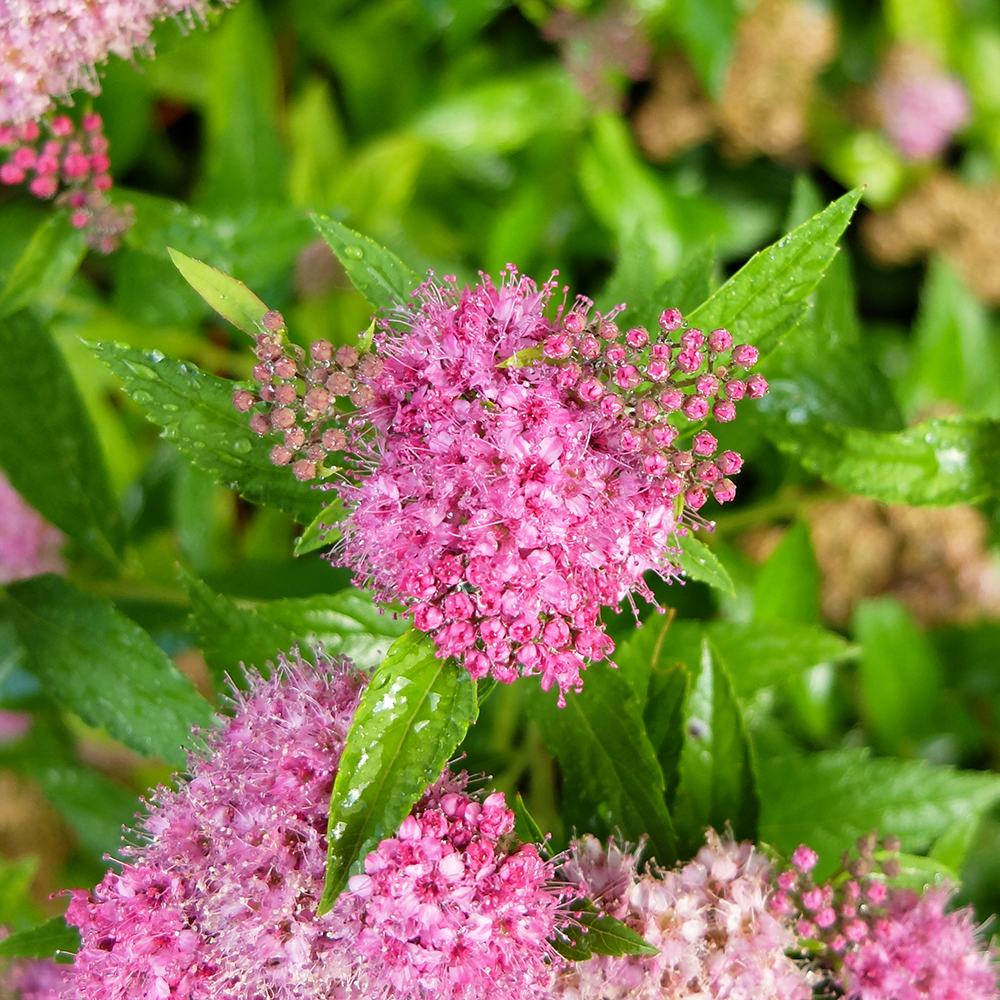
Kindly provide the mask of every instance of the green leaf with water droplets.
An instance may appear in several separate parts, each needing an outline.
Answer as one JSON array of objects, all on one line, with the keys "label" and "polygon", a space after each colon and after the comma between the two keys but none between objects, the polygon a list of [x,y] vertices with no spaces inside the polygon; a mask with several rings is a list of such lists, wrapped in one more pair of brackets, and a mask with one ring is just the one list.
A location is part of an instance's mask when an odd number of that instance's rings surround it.
[{"label": "green leaf with water droplets", "polygon": [[689,532],[680,539],[681,554],[679,565],[689,579],[706,583],[728,595],[736,597],[735,586],[728,572],[711,549]]},{"label": "green leaf with water droplets", "polygon": [[721,327],[729,329],[737,343],[754,343],[765,353],[774,348],[788,332],[800,322],[807,308],[806,299],[818,284],[837,251],[837,243],[850,220],[861,196],[861,190],[857,189],[844,195],[821,212],[769,247],[759,252],[705,302],[686,317],[692,326],[709,330]]},{"label": "green leaf with water droplets", "polygon": [[252,337],[264,331],[262,319],[269,309],[245,284],[222,271],[168,247],[170,258],[188,283],[218,314],[238,328]]},{"label": "green leaf with water droplets", "polygon": [[11,958],[34,958],[39,959],[53,956],[58,953],[73,954],[79,949],[80,935],[76,928],[68,926],[64,918],[59,916],[33,928],[11,934],[0,942],[0,957]]},{"label": "green leaf with water droplets", "polygon": [[563,930],[564,937],[554,937],[549,941],[563,957],[573,961],[583,961],[596,954],[620,957],[626,955],[656,955],[660,951],[639,934],[617,919],[598,912],[591,900],[582,898],[569,903],[569,907],[576,922]]},{"label": "green leaf with water droplets", "polygon": [[304,524],[310,524],[323,508],[323,493],[297,480],[288,468],[275,467],[268,457],[275,440],[256,436],[249,428],[247,415],[239,413],[232,404],[234,390],[247,386],[202,372],[197,366],[170,358],[157,351],[142,351],[119,344],[105,342],[88,345],[122,381],[126,393],[146,412],[147,418],[164,429],[163,436],[185,453],[196,465],[208,471],[219,483],[243,496],[251,502],[282,509]]},{"label": "green leaf with water droplets", "polygon": [[356,864],[385,837],[392,837],[421,795],[438,777],[477,715],[476,685],[466,670],[451,659],[438,659],[432,639],[411,629],[395,642],[363,694],[348,735],[332,793],[328,833],[329,849],[325,887],[318,912],[327,913],[343,890]]},{"label": "green leaf with water droplets", "polygon": [[366,237],[325,216],[313,214],[311,218],[318,231],[337,257],[355,288],[377,309],[394,309],[406,304],[412,291],[420,284],[421,278],[390,251]]}]

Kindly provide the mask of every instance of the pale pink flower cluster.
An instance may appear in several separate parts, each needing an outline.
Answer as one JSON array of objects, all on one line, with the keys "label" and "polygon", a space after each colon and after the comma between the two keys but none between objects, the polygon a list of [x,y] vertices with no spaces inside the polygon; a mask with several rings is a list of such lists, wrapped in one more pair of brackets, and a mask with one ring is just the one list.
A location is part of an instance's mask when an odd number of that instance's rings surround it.
[{"label": "pale pink flower cluster", "polygon": [[55,100],[68,98],[73,91],[82,88],[96,95],[100,90],[96,67],[112,53],[129,60],[137,49],[148,49],[153,22],[171,16],[184,16],[189,22],[204,15],[207,0],[0,0],[0,123],[20,123],[37,119],[52,108]]},{"label": "pale pink flower cluster", "polygon": [[15,997],[19,1000],[63,1000],[72,978],[72,967],[68,964],[58,964],[52,959],[19,959],[11,962],[0,976],[0,997]]},{"label": "pale pink flower cluster", "polygon": [[552,977],[548,960],[554,953],[546,940],[554,934],[560,898],[546,888],[553,875],[533,844],[505,851],[514,829],[514,817],[499,792],[480,801],[467,795],[465,778],[452,779],[447,774],[427,792],[393,838],[384,841],[365,859],[365,873],[349,880],[355,901],[363,901],[362,929],[353,946],[366,963],[383,972],[368,985],[369,996],[432,996],[446,1000],[459,997],[533,997],[545,991]]},{"label": "pale pink flower cluster", "polygon": [[948,145],[953,135],[966,124],[970,111],[969,99],[964,87],[955,77],[933,70],[924,73],[905,76],[883,82],[878,91],[882,110],[884,126],[891,139],[904,155],[912,160],[929,160],[940,154]]},{"label": "pale pink flower cluster", "polygon": [[329,800],[343,746],[365,680],[346,663],[322,660],[317,667],[283,658],[271,680],[250,676],[250,692],[237,695],[236,714],[217,732],[208,735],[209,755],[190,758],[190,778],[173,791],[160,787],[139,829],[144,842],[122,851],[128,862],[110,872],[93,892],[75,890],[66,917],[83,935],[70,994],[79,1000],[196,1000],[322,997],[346,999],[424,997],[426,984],[436,982],[437,995],[471,999],[486,980],[504,1000],[527,1000],[544,974],[545,936],[551,932],[557,899],[545,886],[547,871],[530,847],[516,848],[502,796],[481,801],[464,791],[464,781],[447,776],[427,794],[412,817],[366,861],[369,872],[323,917],[316,915],[324,880]]},{"label": "pale pink flower cluster", "polygon": [[[460,289],[454,279],[421,284],[409,305],[386,320],[370,354],[320,341],[311,346],[311,365],[301,349],[285,345],[283,318],[269,312],[257,341],[259,396],[241,389],[233,399],[258,433],[281,432],[271,458],[305,481],[331,472],[324,464],[332,450],[358,459],[352,475],[340,490],[352,506],[338,554],[383,601],[404,603],[418,629],[432,634],[440,655],[458,657],[474,676],[510,682],[522,675],[540,675],[543,689],[580,690],[586,661],[604,659],[614,648],[599,619],[601,606],[616,606],[634,593],[654,600],[642,574],[651,569],[667,580],[681,576],[679,538],[702,519],[698,512],[710,499],[732,501],[742,457],[721,448],[703,421],[733,421],[738,400],[763,396],[768,384],[761,376],[746,374],[759,358],[756,347],[734,344],[729,331],[687,329],[678,310],[666,309],[653,336],[641,326],[621,332],[611,317],[590,316],[591,302],[579,297],[569,311],[548,309],[555,282],[540,287],[509,266],[497,288],[487,276],[476,287]],[[358,409],[348,423],[345,399]]]},{"label": "pale pink flower cluster", "polygon": [[26,503],[10,484],[5,475],[0,470],[0,585],[48,572],[62,573],[65,568],[59,552],[64,540],[62,534]]},{"label": "pale pink flower cluster", "polygon": [[882,845],[891,854],[882,861],[875,859],[876,837],[871,834],[858,840],[860,856],[848,861],[845,871],[819,886],[810,877],[819,857],[803,844],[792,854],[792,866],[778,875],[779,888],[771,900],[772,911],[786,921],[796,920],[796,932],[829,968],[832,981],[848,1000],[995,1000],[999,996],[994,952],[979,940],[970,907],[945,913],[953,888],[928,886],[920,896],[911,889],[887,885],[885,879],[899,875],[899,862],[891,855],[900,846],[896,838],[886,838]]},{"label": "pale pink flower cluster", "polygon": [[593,837],[576,844],[564,874],[605,913],[622,920],[660,951],[656,956],[597,957],[565,967],[557,981],[556,993],[566,1000],[662,1000],[694,997],[739,1000],[806,1000],[811,996],[811,975],[805,966],[785,954],[797,944],[791,925],[773,914],[768,905],[773,886],[771,868],[766,858],[750,844],[721,839],[713,830],[708,832],[706,845],[691,862],[675,870],[636,873],[634,857],[611,845],[606,853]]}]

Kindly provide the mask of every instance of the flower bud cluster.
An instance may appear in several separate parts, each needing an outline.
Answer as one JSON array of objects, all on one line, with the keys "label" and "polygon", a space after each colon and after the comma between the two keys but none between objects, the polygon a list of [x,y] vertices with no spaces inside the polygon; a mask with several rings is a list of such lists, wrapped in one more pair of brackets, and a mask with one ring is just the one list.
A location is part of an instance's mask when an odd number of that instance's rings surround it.
[{"label": "flower bud cluster", "polygon": [[104,196],[114,184],[110,172],[109,143],[103,132],[103,122],[98,114],[85,114],[79,127],[67,115],[57,115],[41,122],[28,121],[18,125],[0,127],[0,147],[10,152],[0,168],[0,182],[9,186],[26,184],[31,194],[40,199],[55,199],[56,203],[70,206],[72,226],[86,230],[89,245],[106,253],[116,248],[119,236],[129,228],[132,220],[128,212],[115,209]]},{"label": "flower bud cluster", "polygon": [[819,946],[821,960],[830,967],[834,983],[849,1000],[883,1000],[996,1000],[997,976],[992,954],[978,943],[970,909],[944,913],[954,889],[930,886],[921,895],[910,889],[886,884],[900,875],[899,840],[888,836],[879,843],[875,832],[857,839],[858,856],[844,855],[840,872],[827,882],[818,885],[811,876],[819,855],[803,844],[792,853],[791,866],[777,875],[778,890],[771,899],[771,910],[783,920],[793,921],[798,935],[813,951]]},{"label": "flower bud cluster", "polygon": [[336,348],[327,340],[312,342],[308,353],[288,341],[284,319],[275,309],[263,316],[264,331],[255,337],[255,352],[258,362],[252,370],[259,387],[255,393],[242,388],[234,393],[234,405],[241,412],[254,411],[250,417],[250,428],[259,435],[281,434],[281,442],[271,450],[271,461],[278,466],[290,466],[297,480],[305,482],[330,476],[336,469],[326,464],[330,454],[344,452],[352,435],[349,418],[354,409],[365,407],[373,400],[373,392],[367,383],[381,372],[383,361],[371,354],[360,355],[356,348],[349,346]]}]

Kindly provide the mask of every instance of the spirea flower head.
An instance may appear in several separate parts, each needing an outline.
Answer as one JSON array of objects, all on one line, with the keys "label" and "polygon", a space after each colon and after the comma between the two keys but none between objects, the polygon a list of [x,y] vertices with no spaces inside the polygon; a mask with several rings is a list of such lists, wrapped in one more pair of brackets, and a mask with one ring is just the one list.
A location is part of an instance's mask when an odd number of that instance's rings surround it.
[{"label": "spirea flower head", "polygon": [[16,1000],[62,1000],[72,976],[72,968],[66,964],[57,964],[53,959],[21,959],[12,961],[0,976],[0,998]]},{"label": "spirea flower head", "polygon": [[521,1000],[540,980],[558,899],[544,887],[548,873],[531,847],[517,847],[509,835],[511,819],[501,796],[480,797],[466,792],[464,779],[445,775],[392,837],[366,860],[367,874],[323,917],[316,915],[324,879],[329,798],[346,737],[364,682],[346,663],[324,660],[317,666],[282,658],[280,669],[267,681],[252,675],[250,692],[238,695],[235,716],[208,738],[209,754],[190,760],[190,778],[175,791],[159,788],[140,827],[142,842],[126,850],[121,872],[110,871],[94,892],[75,891],[66,916],[82,933],[72,985],[78,1000],[270,998],[419,998],[431,982],[441,997],[472,998],[487,979],[500,1000]]},{"label": "spirea flower head", "polygon": [[848,1000],[996,1000],[998,995],[995,954],[979,940],[970,907],[949,913],[944,911],[955,890],[940,886],[926,887],[922,894],[885,882],[899,875],[898,840],[889,836],[879,846],[875,833],[858,839],[858,856],[846,859],[841,874],[818,886],[810,876],[817,857],[808,847],[800,846],[792,857],[792,866],[778,874],[779,889],[771,900],[771,909],[787,921],[794,920],[797,933],[829,968],[832,981]]},{"label": "spirea flower head", "polygon": [[769,910],[768,902],[772,889],[770,864],[751,844],[723,840],[709,830],[706,845],[691,862],[675,870],[636,873],[634,857],[612,845],[606,854],[592,837],[576,844],[564,873],[604,911],[624,921],[660,951],[656,956],[595,957],[564,969],[557,982],[557,993],[568,1000],[652,1000],[693,997],[739,1000],[806,1000],[811,994],[809,972],[785,954],[796,942],[789,925]]},{"label": "spirea flower head", "polygon": [[148,49],[153,22],[171,16],[183,16],[189,23],[205,14],[206,0],[1,0],[0,5],[0,123],[17,124],[37,119],[52,108],[55,100],[66,98],[80,87],[96,95],[100,90],[96,66],[105,62],[110,53],[129,60],[137,49]]},{"label": "spirea flower head", "polygon": [[59,554],[64,540],[62,534],[26,503],[10,484],[5,475],[0,470],[0,585],[48,572],[62,573],[65,567]]},{"label": "spirea flower head", "polygon": [[[722,449],[704,421],[732,421],[738,399],[763,396],[767,382],[746,372],[758,361],[755,346],[734,344],[728,331],[687,329],[678,310],[666,309],[654,334],[638,326],[622,333],[611,317],[590,316],[591,302],[579,297],[569,311],[548,309],[556,284],[537,285],[510,266],[498,288],[487,276],[474,289],[428,279],[414,294],[411,304],[385,321],[370,354],[317,341],[308,360],[300,349],[285,349],[280,315],[257,340],[259,396],[239,390],[233,401],[259,433],[283,433],[271,456],[305,481],[328,473],[329,452],[350,451],[358,460],[341,491],[352,507],[338,554],[385,601],[400,601],[412,612],[416,627],[433,635],[440,654],[460,657],[472,674],[510,682],[519,675],[540,674],[544,689],[579,690],[585,662],[607,657],[614,648],[598,619],[601,606],[616,606],[634,592],[653,600],[642,574],[651,569],[668,580],[680,576],[678,537],[703,520],[699,512],[709,499],[731,501],[742,458]],[[348,399],[356,412],[348,421],[342,408]]]}]

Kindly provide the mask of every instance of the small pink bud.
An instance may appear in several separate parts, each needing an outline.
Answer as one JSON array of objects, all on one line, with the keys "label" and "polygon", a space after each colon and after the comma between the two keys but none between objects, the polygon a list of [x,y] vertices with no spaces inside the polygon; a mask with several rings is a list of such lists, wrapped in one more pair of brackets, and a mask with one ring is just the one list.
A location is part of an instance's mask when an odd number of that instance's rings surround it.
[{"label": "small pink bud", "polygon": [[670,308],[663,311],[659,318],[659,326],[664,333],[674,332],[683,325],[683,316],[679,310]]},{"label": "small pink bud", "polygon": [[719,503],[731,502],[736,497],[736,486],[730,479],[724,478],[713,486],[713,494]]},{"label": "small pink bud", "polygon": [[735,406],[731,401],[725,400],[720,400],[715,403],[712,409],[712,414],[716,421],[723,423],[730,422],[736,418],[736,410]]},{"label": "small pink bud", "polygon": [[[818,862],[819,858],[818,854],[807,845],[801,844],[792,852],[791,861],[794,867],[803,874],[806,874],[813,870]],[[728,452],[724,452],[722,458],[734,453]]]},{"label": "small pink bud", "polygon": [[641,450],[642,444],[642,434],[631,428],[627,428],[620,434],[620,445],[623,451],[627,453],[633,453]]},{"label": "small pink bud", "polygon": [[822,891],[817,887],[807,891],[802,894],[802,904],[805,909],[810,912],[815,912],[821,908],[823,904],[823,896]]},{"label": "small pink bud", "polygon": [[601,410],[606,416],[615,417],[619,415],[625,407],[619,395],[609,394],[602,398],[599,405]]},{"label": "small pink bud", "polygon": [[653,401],[646,399],[641,399],[635,408],[640,419],[646,422],[650,422],[656,419],[659,415],[659,408]]},{"label": "small pink bud", "polygon": [[83,208],[86,204],[86,194],[81,191],[75,191],[70,194],[69,201],[70,205],[75,208]]},{"label": "small pink bud", "polygon": [[580,399],[585,402],[593,402],[599,400],[604,394],[604,386],[602,382],[593,376],[582,381],[577,388],[577,393]]},{"label": "small pink bud", "polygon": [[765,395],[768,389],[768,384],[764,377],[758,374],[752,374],[747,381],[747,395],[752,399],[760,399]]},{"label": "small pink bud", "polygon": [[255,396],[250,392],[246,390],[235,390],[233,397],[233,404],[238,411],[244,413],[249,411],[256,402]]},{"label": "small pink bud", "polygon": [[259,412],[251,415],[249,423],[250,429],[260,436],[262,436],[271,430],[271,426],[270,421],[267,415]]},{"label": "small pink bud", "polygon": [[800,938],[815,940],[818,936],[818,932],[816,926],[810,920],[802,919],[796,923],[796,930]]},{"label": "small pink bud", "polygon": [[285,355],[273,361],[273,371],[276,377],[288,379],[294,378],[296,374],[296,366],[294,360],[290,357]]},{"label": "small pink bud", "polygon": [[694,458],[691,452],[687,451],[682,451],[674,454],[672,460],[673,467],[679,472],[686,472],[692,468],[694,464]]},{"label": "small pink bud", "polygon": [[37,161],[37,154],[35,150],[29,147],[23,147],[16,150],[12,158],[14,163],[19,167],[25,170],[33,168]]},{"label": "small pink bud", "polygon": [[663,423],[650,429],[650,433],[655,446],[659,448],[666,448],[673,444],[679,432],[677,428],[672,425],[667,423]]},{"label": "small pink bud", "polygon": [[336,353],[336,360],[342,367],[347,368],[353,367],[358,362],[359,354],[355,348],[348,345],[344,345],[339,348]]},{"label": "small pink bud", "polygon": [[708,372],[698,377],[695,384],[696,392],[700,395],[708,397],[712,396],[718,391],[719,385],[719,380],[713,375]]},{"label": "small pink bud", "polygon": [[573,341],[571,337],[564,334],[555,334],[547,338],[543,346],[543,352],[546,357],[554,359],[564,359],[571,355],[573,348]]},{"label": "small pink bud", "polygon": [[618,345],[614,345],[607,348],[605,352],[605,357],[608,363],[614,365],[620,364],[625,358],[627,353],[624,347]]},{"label": "small pink bud", "polygon": [[365,378],[372,379],[378,378],[384,368],[384,360],[372,354],[366,354],[360,360],[358,366],[358,371],[361,376]]},{"label": "small pink bud", "polygon": [[845,936],[854,944],[858,944],[863,941],[868,937],[868,927],[862,920],[852,920],[844,929]]},{"label": "small pink bud", "polygon": [[310,348],[310,352],[313,359],[319,363],[327,363],[333,358],[333,346],[330,341],[323,339],[312,342]]},{"label": "small pink bud", "polygon": [[681,371],[687,374],[693,373],[701,367],[703,359],[702,355],[697,350],[685,348],[677,356],[675,360],[678,367]]},{"label": "small pink bud", "polygon": [[[717,464],[724,475],[733,475],[739,473],[743,464],[743,460],[741,455],[733,451],[727,450],[717,457]],[[807,871],[810,869],[799,869],[803,871]],[[803,848],[808,851],[808,848]]]},{"label": "small pink bud", "polygon": [[285,432],[283,438],[284,444],[289,448],[293,450],[297,450],[301,448],[305,441],[305,432],[300,426],[294,426]]},{"label": "small pink bud", "polygon": [[341,372],[334,372],[327,380],[325,384],[327,389],[335,396],[340,396],[347,395],[351,390],[352,386],[351,379],[345,374]]},{"label": "small pink bud", "polygon": [[88,132],[96,132],[100,130],[103,124],[101,116],[96,113],[89,113],[83,116],[82,122],[84,130]]},{"label": "small pink bud", "polygon": [[720,479],[721,474],[716,465],[710,461],[706,461],[698,464],[695,475],[702,484],[711,485]]},{"label": "small pink bud", "polygon": [[78,211],[71,216],[71,224],[74,228],[81,229],[88,225],[91,217],[90,212]]},{"label": "small pink bud", "polygon": [[326,431],[322,434],[321,441],[324,448],[328,451],[340,451],[344,449],[347,442],[346,435],[340,429],[334,428]]},{"label": "small pink bud", "polygon": [[64,158],[63,165],[63,173],[67,178],[76,179],[82,178],[86,176],[90,173],[90,167],[89,158],[81,153],[71,153]]},{"label": "small pink bud", "polygon": [[694,436],[693,443],[693,451],[700,456],[709,457],[714,454],[718,446],[718,443],[715,437],[707,431],[702,431]]},{"label": "small pink bud", "polygon": [[759,358],[759,351],[755,346],[747,344],[743,344],[733,348],[732,359],[733,363],[744,369],[748,369],[752,367],[756,364]]},{"label": "small pink bud", "polygon": [[288,406],[295,403],[297,399],[297,393],[295,387],[292,383],[286,383],[275,386],[274,398],[277,403]]},{"label": "small pink bud", "polygon": [[647,377],[652,381],[657,382],[666,380],[669,374],[669,368],[665,362],[658,360],[653,360],[647,365],[646,372]]},{"label": "small pink bud", "polygon": [[612,341],[617,339],[620,334],[619,328],[615,322],[610,320],[606,320],[601,323],[600,330],[600,336],[606,341]]},{"label": "small pink bud", "polygon": [[252,372],[254,379],[260,383],[270,383],[273,378],[273,373],[270,365],[265,363],[259,363],[253,367]]},{"label": "small pink bud", "polygon": [[685,492],[685,504],[690,508],[695,511],[699,510],[707,501],[707,494],[703,487],[695,487]]},{"label": "small pink bud", "polygon": [[317,471],[315,462],[305,459],[301,459],[293,464],[293,473],[299,482],[306,482],[315,478]]},{"label": "small pink bud", "polygon": [[571,362],[561,367],[557,370],[555,379],[557,385],[562,388],[570,388],[576,384],[582,375],[582,368],[576,363]]},{"label": "small pink bud", "polygon": [[272,463],[278,466],[284,466],[288,464],[294,456],[292,451],[282,445],[277,445],[271,450],[270,457]]},{"label": "small pink bud", "polygon": [[564,327],[569,333],[574,334],[582,332],[586,324],[585,316],[578,312],[570,312],[564,319]]},{"label": "small pink bud", "polygon": [[659,478],[667,474],[670,470],[670,464],[667,458],[659,452],[654,454],[647,455],[644,460],[644,467],[648,475]]},{"label": "small pink bud", "polygon": [[650,358],[655,360],[664,361],[670,361],[673,349],[671,343],[660,341],[653,344],[650,350]]},{"label": "small pink bud", "polygon": [[90,163],[91,169],[94,173],[101,174],[106,172],[110,169],[111,163],[110,159],[106,153],[97,153],[90,156]]},{"label": "small pink bud", "polygon": [[631,348],[640,349],[646,346],[649,342],[649,334],[643,327],[635,327],[628,330],[626,334],[626,342]]},{"label": "small pink bud", "polygon": [[440,627],[444,620],[444,613],[437,606],[425,603],[421,603],[414,606],[413,610],[414,622],[414,627],[423,632],[430,632]]},{"label": "small pink bud", "polygon": [[304,398],[304,402],[307,409],[314,411],[324,411],[330,402],[330,394],[324,387],[316,386],[308,391]]},{"label": "small pink bud", "polygon": [[876,880],[872,880],[866,887],[865,892],[869,900],[876,905],[881,905],[885,899],[887,894],[887,888],[883,882]]},{"label": "small pink bud", "polygon": [[580,355],[586,359],[593,359],[599,356],[601,349],[600,341],[594,337],[587,337],[580,341],[579,349]]},{"label": "small pink bud", "polygon": [[452,620],[462,621],[469,620],[475,612],[475,608],[471,599],[464,592],[453,592],[444,599],[444,611],[447,617]]},{"label": "small pink bud", "polygon": [[59,165],[57,156],[50,153],[45,153],[39,157],[35,167],[36,173],[40,176],[54,176],[58,173]]},{"label": "small pink bud", "polygon": [[570,638],[570,629],[566,622],[557,617],[549,621],[543,628],[542,636],[545,643],[550,647],[554,649],[560,649],[566,646]]},{"label": "small pink bud", "polygon": [[295,412],[293,410],[283,406],[278,406],[272,412],[271,419],[273,426],[279,429],[284,430],[289,428],[295,424],[296,420]]},{"label": "small pink bud", "polygon": [[725,328],[720,328],[712,331],[709,337],[709,346],[711,351],[716,354],[720,354],[726,352],[732,347],[733,341],[731,334]]},{"label": "small pink bud", "polygon": [[684,414],[691,420],[700,420],[707,416],[709,409],[709,403],[704,397],[693,395],[688,397],[684,404],[683,409]]},{"label": "small pink bud", "polygon": [[39,138],[40,130],[38,123],[33,120],[19,124],[15,129],[16,135],[21,141],[28,142],[33,142]]},{"label": "small pink bud", "polygon": [[285,322],[281,313],[276,310],[269,310],[263,316],[261,321],[263,328],[271,332],[277,332],[283,330],[285,326]]},{"label": "small pink bud", "polygon": [[732,379],[725,383],[724,390],[728,399],[735,401],[739,401],[744,397],[746,390],[746,385],[742,380],[736,379]]},{"label": "small pink bud", "polygon": [[705,343],[705,337],[701,330],[697,328],[692,328],[683,334],[680,341],[682,346],[687,350],[700,351],[703,347]]},{"label": "small pink bud", "polygon": [[677,411],[681,406],[684,401],[684,395],[682,391],[678,389],[672,389],[660,394],[658,402],[665,413],[669,413]]},{"label": "small pink bud", "polygon": [[16,143],[14,133],[14,129],[10,126],[0,126],[0,146],[8,147]]},{"label": "small pink bud", "polygon": [[38,176],[29,184],[29,189],[32,194],[39,198],[48,198],[53,196],[56,192],[58,185],[57,181],[54,177],[48,176]]},{"label": "small pink bud", "polygon": [[25,171],[14,164],[15,163],[8,162],[0,166],[0,181],[7,185],[14,185],[22,183],[25,178]]},{"label": "small pink bud", "polygon": [[113,185],[113,179],[110,175],[105,173],[95,177],[91,183],[96,190],[103,192],[110,190]]},{"label": "small pink bud", "polygon": [[847,947],[847,942],[843,935],[838,934],[830,941],[829,945],[832,951],[839,954],[845,951]]},{"label": "small pink bud", "polygon": [[641,384],[641,377],[637,368],[632,365],[622,365],[614,372],[614,380],[618,386],[624,389],[632,389]]},{"label": "small pink bud", "polygon": [[683,480],[675,473],[669,473],[664,478],[662,484],[662,488],[665,495],[669,497],[676,497],[682,492],[683,486]]},{"label": "small pink bud", "polygon": [[351,392],[349,397],[356,407],[364,407],[371,403],[374,398],[374,393],[368,386],[357,386]]}]

